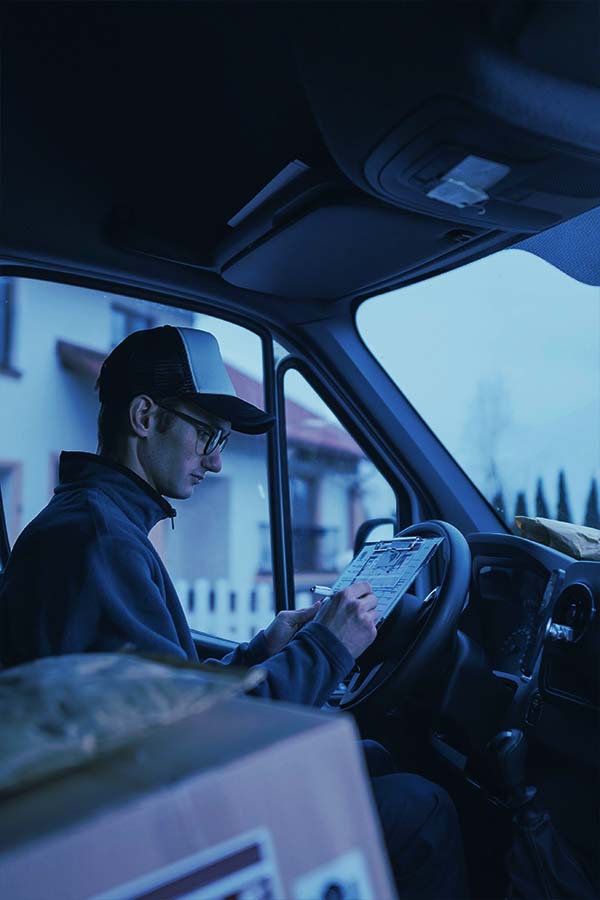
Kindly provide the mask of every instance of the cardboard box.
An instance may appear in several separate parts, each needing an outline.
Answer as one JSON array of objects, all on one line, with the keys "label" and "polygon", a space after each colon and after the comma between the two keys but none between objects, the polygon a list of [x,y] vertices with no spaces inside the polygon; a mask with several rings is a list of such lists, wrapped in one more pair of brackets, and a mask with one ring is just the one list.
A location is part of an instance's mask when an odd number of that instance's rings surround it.
[{"label": "cardboard box", "polygon": [[343,714],[330,714],[244,697],[230,697],[179,722],[154,729],[148,735],[84,766],[3,798],[0,804],[0,896],[5,900],[142,900],[392,900],[396,897],[366,777],[354,721]]}]

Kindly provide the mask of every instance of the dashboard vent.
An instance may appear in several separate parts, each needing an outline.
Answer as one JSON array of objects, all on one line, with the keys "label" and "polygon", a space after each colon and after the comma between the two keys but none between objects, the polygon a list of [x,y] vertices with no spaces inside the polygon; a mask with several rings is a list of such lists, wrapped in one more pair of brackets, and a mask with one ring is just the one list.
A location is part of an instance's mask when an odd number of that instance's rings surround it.
[{"label": "dashboard vent", "polygon": [[566,587],[562,592],[557,600],[552,619],[554,624],[567,626],[573,629],[573,641],[579,640],[587,630],[595,615],[595,607],[593,595],[589,587],[582,583],[577,582]]}]

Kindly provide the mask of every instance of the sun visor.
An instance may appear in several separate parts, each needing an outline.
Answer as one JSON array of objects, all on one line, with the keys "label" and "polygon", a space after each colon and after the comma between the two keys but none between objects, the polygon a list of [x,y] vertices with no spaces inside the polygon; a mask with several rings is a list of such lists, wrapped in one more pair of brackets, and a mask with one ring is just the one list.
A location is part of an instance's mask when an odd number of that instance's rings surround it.
[{"label": "sun visor", "polygon": [[331,300],[377,287],[383,288],[401,272],[409,271],[433,259],[456,253],[462,245],[472,245],[488,235],[483,229],[458,229],[450,223],[346,196],[341,192],[329,192],[314,198],[314,203],[294,210],[294,215],[279,220],[276,226],[253,241],[248,241],[248,234],[236,235],[238,252],[227,259],[222,257],[221,275],[224,280],[238,287],[296,299]]},{"label": "sun visor", "polygon": [[527,239],[515,245],[515,249],[524,250],[542,258],[573,278],[583,283],[594,286],[600,286],[600,206],[573,219]]}]

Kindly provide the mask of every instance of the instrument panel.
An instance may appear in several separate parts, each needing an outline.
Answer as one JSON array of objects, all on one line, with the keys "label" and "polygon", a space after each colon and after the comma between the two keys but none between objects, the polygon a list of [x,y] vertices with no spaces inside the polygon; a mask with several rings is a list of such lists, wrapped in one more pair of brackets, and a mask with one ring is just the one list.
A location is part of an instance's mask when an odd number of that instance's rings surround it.
[{"label": "instrument panel", "polygon": [[491,535],[469,536],[473,560],[473,572],[471,601],[460,627],[482,646],[492,670],[503,673],[525,682],[537,676],[543,694],[565,701],[598,707],[598,660],[600,656],[600,628],[596,611],[600,602],[600,563],[576,561],[559,552],[519,537]]}]

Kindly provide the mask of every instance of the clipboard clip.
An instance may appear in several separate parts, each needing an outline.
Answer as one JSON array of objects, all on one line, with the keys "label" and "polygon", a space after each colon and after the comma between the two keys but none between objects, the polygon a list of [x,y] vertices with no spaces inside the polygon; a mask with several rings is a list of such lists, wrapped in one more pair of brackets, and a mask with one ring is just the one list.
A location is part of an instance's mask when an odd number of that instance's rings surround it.
[{"label": "clipboard clip", "polygon": [[422,541],[422,538],[418,536],[413,537],[409,536],[409,537],[392,538],[392,545],[391,549],[401,552],[411,551],[417,549],[420,545]]}]

